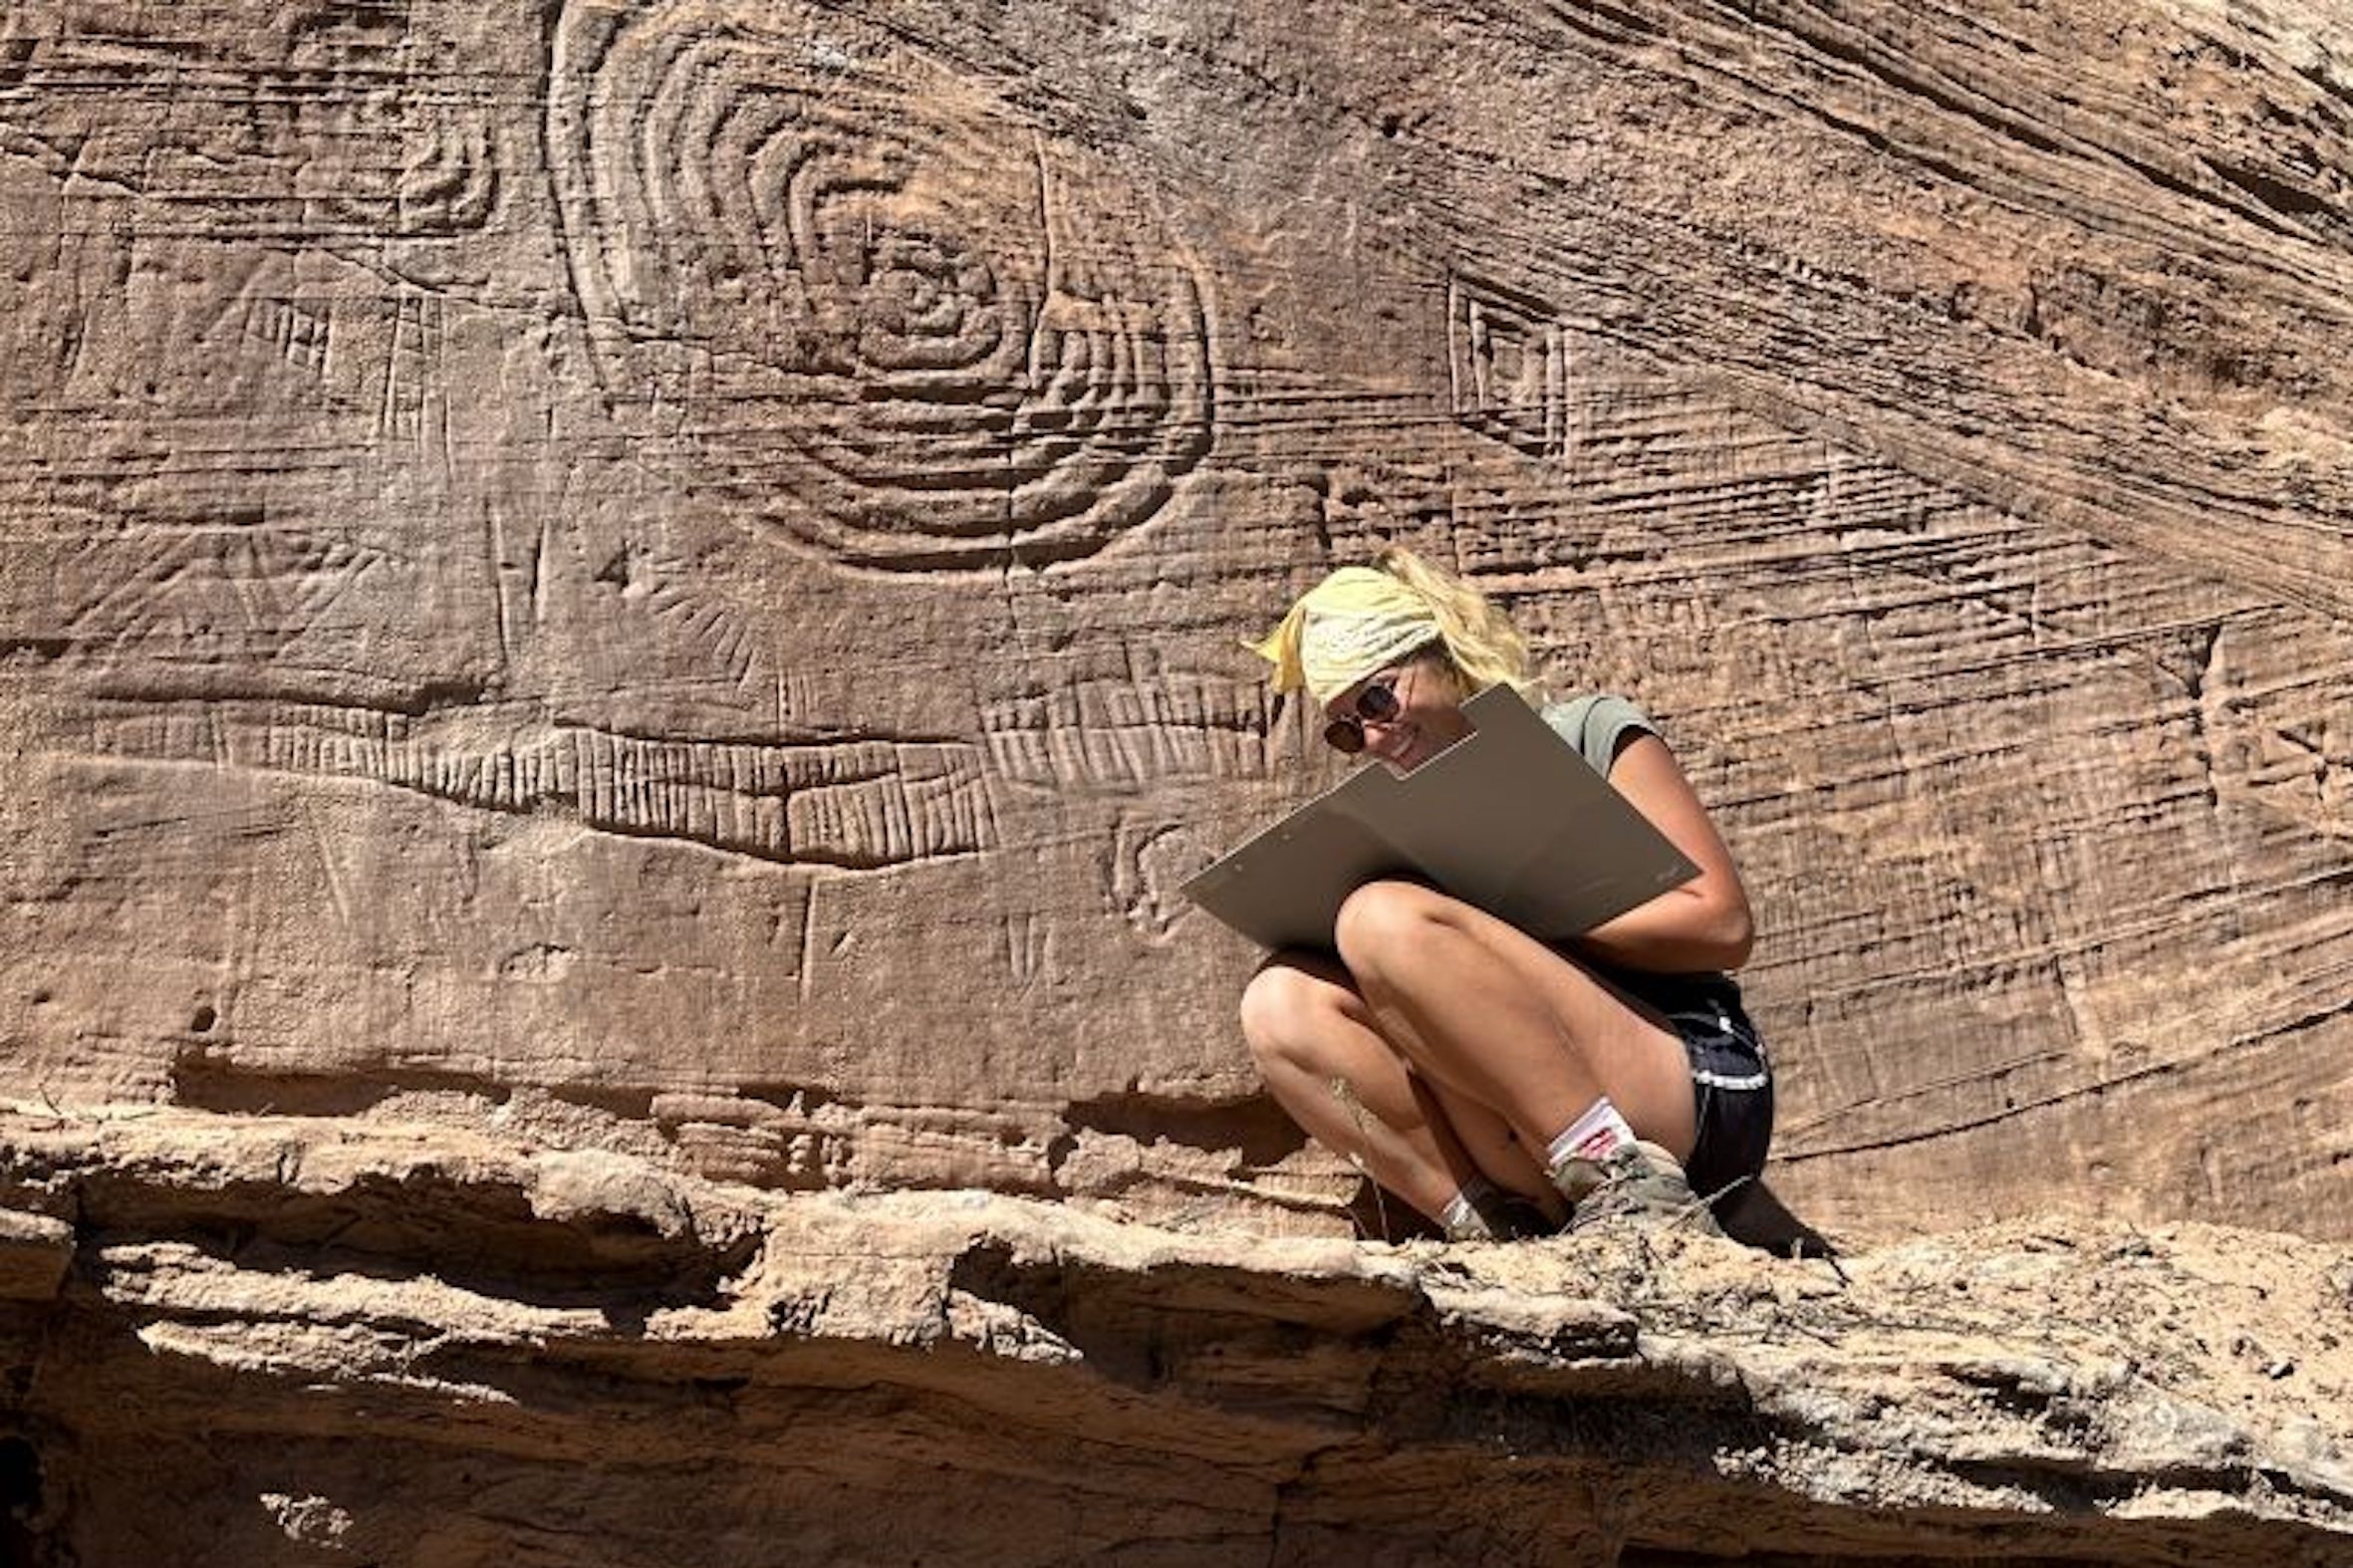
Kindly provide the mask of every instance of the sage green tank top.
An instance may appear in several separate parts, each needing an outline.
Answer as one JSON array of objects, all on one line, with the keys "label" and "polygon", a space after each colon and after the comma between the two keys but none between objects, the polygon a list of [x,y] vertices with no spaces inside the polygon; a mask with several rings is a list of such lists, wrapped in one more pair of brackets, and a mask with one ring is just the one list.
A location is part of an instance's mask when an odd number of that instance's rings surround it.
[{"label": "sage green tank top", "polygon": [[[1540,715],[1606,780],[1620,741],[1631,730],[1658,736],[1658,726],[1632,701],[1614,693],[1589,693],[1544,705]],[[1739,987],[1728,975],[1714,971],[1669,974],[1640,971],[1586,960],[1626,989],[1670,1014],[1703,1003],[1739,1004]]]}]

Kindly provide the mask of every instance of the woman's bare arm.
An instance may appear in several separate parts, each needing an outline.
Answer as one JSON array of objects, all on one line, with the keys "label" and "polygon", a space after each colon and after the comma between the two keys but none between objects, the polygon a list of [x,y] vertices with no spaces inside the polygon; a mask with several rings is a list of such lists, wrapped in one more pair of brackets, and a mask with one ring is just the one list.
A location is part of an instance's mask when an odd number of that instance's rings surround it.
[{"label": "woman's bare arm", "polygon": [[1621,745],[1609,773],[1609,782],[1699,869],[1697,878],[1575,938],[1571,947],[1608,962],[1644,971],[1679,972],[1735,968],[1748,958],[1754,931],[1748,901],[1729,852],[1667,745],[1653,734],[1637,734]]}]

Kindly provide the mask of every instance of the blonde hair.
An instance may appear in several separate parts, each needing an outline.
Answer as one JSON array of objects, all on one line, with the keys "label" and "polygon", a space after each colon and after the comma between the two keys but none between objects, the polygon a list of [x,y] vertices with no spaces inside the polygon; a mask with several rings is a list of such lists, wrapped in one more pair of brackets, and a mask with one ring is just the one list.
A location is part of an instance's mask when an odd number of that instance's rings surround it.
[{"label": "blonde hair", "polygon": [[1496,684],[1508,684],[1534,704],[1542,700],[1526,641],[1509,619],[1470,583],[1429,564],[1405,546],[1390,546],[1376,556],[1375,567],[1408,587],[1427,603],[1438,625],[1438,639],[1449,663],[1471,693]]}]

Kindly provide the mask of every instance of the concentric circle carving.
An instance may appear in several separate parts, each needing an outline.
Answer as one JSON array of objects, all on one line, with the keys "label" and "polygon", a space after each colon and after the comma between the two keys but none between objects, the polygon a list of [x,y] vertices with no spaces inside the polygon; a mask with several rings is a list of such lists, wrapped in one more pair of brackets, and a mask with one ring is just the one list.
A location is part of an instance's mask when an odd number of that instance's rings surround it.
[{"label": "concentric circle carving", "polygon": [[1152,516],[1212,441],[1214,409],[1209,329],[1199,277],[1146,197],[1096,155],[1050,137],[1012,107],[903,42],[852,37],[836,14],[787,6],[700,3],[575,4],[560,17],[549,116],[549,151],[572,274],[609,403],[631,433],[826,554],[861,567],[928,569],[1084,556]]}]

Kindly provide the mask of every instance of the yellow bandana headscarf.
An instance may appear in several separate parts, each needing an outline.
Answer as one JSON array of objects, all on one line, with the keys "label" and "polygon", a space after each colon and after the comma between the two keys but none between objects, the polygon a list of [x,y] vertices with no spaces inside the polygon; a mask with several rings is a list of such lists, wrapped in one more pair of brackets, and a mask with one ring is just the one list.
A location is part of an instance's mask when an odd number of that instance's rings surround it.
[{"label": "yellow bandana headscarf", "polygon": [[1332,573],[1300,599],[1270,636],[1249,647],[1272,664],[1271,681],[1277,692],[1305,687],[1318,704],[1328,703],[1359,681],[1401,659],[1406,654],[1440,640],[1443,634],[1438,616],[1425,595],[1385,571],[1349,566]]}]

